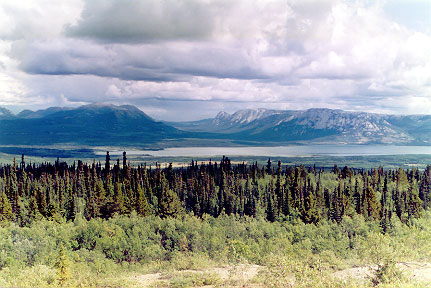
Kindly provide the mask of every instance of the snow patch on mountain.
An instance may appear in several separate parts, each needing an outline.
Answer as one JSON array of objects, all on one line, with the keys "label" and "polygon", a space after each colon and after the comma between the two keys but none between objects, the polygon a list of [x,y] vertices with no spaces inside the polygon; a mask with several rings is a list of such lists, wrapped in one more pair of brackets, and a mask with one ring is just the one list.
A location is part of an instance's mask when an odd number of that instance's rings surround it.
[{"label": "snow patch on mountain", "polygon": [[232,126],[235,125],[247,124],[260,119],[276,114],[282,113],[284,111],[275,110],[271,110],[260,108],[256,110],[250,109],[240,110],[232,114],[227,113],[225,112],[221,112],[217,114],[213,121],[213,124],[218,125]]},{"label": "snow patch on mountain", "polygon": [[1,107],[0,108],[0,118],[6,119],[7,118],[13,118],[14,116],[14,114],[9,110],[5,108]]}]

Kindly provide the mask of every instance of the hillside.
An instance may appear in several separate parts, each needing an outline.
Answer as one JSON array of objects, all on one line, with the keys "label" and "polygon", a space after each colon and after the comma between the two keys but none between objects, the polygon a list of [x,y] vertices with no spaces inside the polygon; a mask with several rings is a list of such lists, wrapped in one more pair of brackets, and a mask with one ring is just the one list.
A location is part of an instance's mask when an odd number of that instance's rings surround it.
[{"label": "hillside", "polygon": [[25,111],[12,118],[0,120],[0,144],[42,145],[58,143],[65,143],[95,145],[143,145],[156,142],[168,138],[180,138],[187,134],[163,123],[154,120],[136,107],[127,105],[123,106],[93,104],[72,109],[54,108],[33,112]]},{"label": "hillside", "polygon": [[228,146],[232,144],[259,145],[277,145],[290,143],[369,144],[431,145],[431,115],[390,115],[315,108],[306,110],[271,110],[263,109],[238,111],[232,114],[221,112],[214,118],[188,122],[162,122],[154,120],[135,106],[127,105],[120,106],[100,104],[92,104],[74,108],[53,107],[37,111],[25,110],[15,115],[5,108],[0,109],[0,145],[38,145],[61,144],[98,145],[148,146],[158,143],[158,147],[176,146],[217,145]]},{"label": "hillside", "polygon": [[12,113],[12,112],[5,108],[0,107],[0,120],[5,119],[10,119],[15,117]]},{"label": "hillside", "polygon": [[264,109],[252,110],[241,110],[231,114],[220,112],[215,118],[192,122],[170,123],[179,129],[190,131],[219,133],[231,139],[255,141],[287,142],[292,141],[300,141],[330,143],[371,144],[410,144],[429,145],[431,141],[431,115],[407,115],[401,116],[359,112],[349,112],[341,110],[336,110],[315,108],[306,110],[268,110]]}]

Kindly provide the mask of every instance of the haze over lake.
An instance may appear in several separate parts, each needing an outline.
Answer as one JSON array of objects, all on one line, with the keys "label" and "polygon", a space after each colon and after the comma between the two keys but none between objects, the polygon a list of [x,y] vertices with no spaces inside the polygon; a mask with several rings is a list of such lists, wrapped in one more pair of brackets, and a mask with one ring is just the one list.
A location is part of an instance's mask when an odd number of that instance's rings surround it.
[{"label": "haze over lake", "polygon": [[[268,156],[272,157],[307,156],[355,156],[378,155],[389,155],[424,154],[431,155],[431,146],[407,146],[385,145],[308,145],[298,146],[257,147],[184,147],[168,148],[156,151],[150,150],[125,150],[128,155],[150,155],[154,157],[175,157],[179,156],[192,157],[206,157],[227,155],[246,156]],[[111,150],[110,155],[122,155],[123,150]],[[97,151],[96,155],[102,155],[106,153],[105,151]]]}]

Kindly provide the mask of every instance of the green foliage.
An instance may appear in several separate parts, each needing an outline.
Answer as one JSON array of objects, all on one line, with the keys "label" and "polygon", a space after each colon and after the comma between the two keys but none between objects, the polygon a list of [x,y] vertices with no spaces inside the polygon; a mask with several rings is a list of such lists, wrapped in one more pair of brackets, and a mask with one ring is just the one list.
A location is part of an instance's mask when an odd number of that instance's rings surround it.
[{"label": "green foliage", "polygon": [[221,284],[222,280],[221,280],[220,276],[214,273],[202,273],[196,272],[198,273],[187,272],[189,273],[180,273],[174,276],[169,282],[169,287],[176,288],[195,287],[210,286],[210,287]]},{"label": "green foliage", "polygon": [[370,218],[376,219],[378,217],[380,210],[380,204],[377,199],[377,197],[372,187],[367,187],[365,191],[366,211],[366,216]]},{"label": "green foliage", "polygon": [[[412,220],[409,227],[396,219],[386,234],[380,234],[379,221],[366,221],[363,216],[345,217],[341,223],[323,220],[316,224],[305,224],[301,221],[270,222],[265,219],[222,214],[217,218],[206,215],[202,219],[188,214],[181,218],[148,216],[143,218],[135,213],[128,215],[119,215],[107,220],[78,218],[73,222],[37,221],[24,228],[10,222],[0,227],[0,285],[5,286],[29,286],[48,287],[54,283],[72,286],[104,286],[107,280],[121,271],[151,263],[164,270],[180,270],[201,269],[219,263],[253,263],[267,267],[267,271],[258,277],[270,287],[283,287],[281,283],[289,283],[295,287],[344,287],[336,279],[332,279],[331,274],[353,263],[375,267],[372,281],[385,285],[408,283],[405,277],[398,272],[396,263],[400,261],[429,261],[431,257],[431,213],[427,211],[422,218]],[[188,275],[175,278],[171,284],[188,286],[213,277]],[[22,273],[30,275],[41,273],[40,279],[26,279]]]},{"label": "green foliage", "polygon": [[158,205],[158,213],[162,218],[169,217],[177,217],[183,215],[185,211],[184,210],[180,201],[178,197],[172,190],[168,189],[163,189]]},{"label": "green foliage", "polygon": [[66,281],[70,278],[69,265],[69,260],[66,254],[66,251],[63,244],[62,246],[61,244],[60,248],[57,266],[58,268],[58,273],[57,271],[58,276],[58,280],[60,285],[61,286],[65,285]]},{"label": "green foliage", "polygon": [[396,261],[386,260],[383,263],[379,264],[377,270],[375,271],[375,275],[372,279],[372,283],[376,286],[380,284],[397,283],[401,282],[403,280],[404,276],[401,270],[396,266]]},{"label": "green foliage", "polygon": [[[353,263],[375,267],[373,277],[367,285],[401,285],[407,281],[395,264],[400,261],[416,260],[431,261],[431,212],[424,207],[429,207],[429,168],[423,173],[416,171],[372,169],[368,171],[345,168],[323,171],[318,168],[290,167],[284,170],[280,161],[276,170],[247,164],[232,165],[226,156],[219,165],[192,165],[183,169],[141,167],[135,168],[114,166],[110,171],[102,170],[101,165],[95,164],[91,167],[81,162],[77,166],[62,165],[33,167],[31,171],[22,171],[9,166],[0,167],[0,270],[0,286],[114,286],[121,282],[107,279],[115,270],[127,271],[147,264],[158,269],[177,270],[197,269],[211,263],[228,263],[232,265],[252,263],[267,267],[263,276],[265,286],[283,287],[284,283],[293,287],[344,287],[330,275]],[[167,283],[179,287],[220,283],[210,275],[186,274]],[[25,280],[24,272],[30,275],[41,274],[39,280]]]},{"label": "green foliage", "polygon": [[151,209],[148,202],[144,192],[141,186],[139,185],[137,189],[137,208],[136,210],[139,215],[143,216],[147,216],[151,215]]},{"label": "green foliage", "polygon": [[416,170],[406,171],[400,168],[396,170],[384,170],[381,166],[377,169],[361,170],[345,167],[341,170],[335,165],[331,172],[317,167],[283,167],[280,160],[275,170],[268,161],[266,171],[256,163],[232,165],[229,158],[225,157],[217,164],[196,165],[193,161],[189,167],[174,169],[171,165],[163,170],[158,164],[154,170],[146,166],[134,168],[124,164],[122,169],[118,163],[112,167],[107,161],[104,169],[94,162],[90,165],[80,161],[72,166],[56,161],[55,165],[49,164],[18,169],[13,165],[0,166],[0,221],[13,221],[23,226],[44,218],[56,221],[72,221],[82,215],[88,220],[95,218],[108,219],[117,214],[129,214],[136,213],[142,216],[157,215],[163,217],[182,217],[186,211],[201,217],[206,214],[216,217],[223,213],[259,217],[263,214],[270,222],[287,220],[292,221],[298,219],[307,224],[316,223],[325,219],[341,223],[344,216],[363,215],[368,221],[379,219],[384,232],[390,227],[391,219],[395,215],[405,223],[411,223],[412,219],[421,217],[425,207],[430,207],[431,195],[430,167],[423,174]]},{"label": "green foliage", "polygon": [[297,259],[291,259],[284,257],[279,257],[275,256],[270,258],[267,264],[267,269],[262,271],[261,276],[264,280],[264,285],[267,287],[312,287],[358,287],[352,283],[344,283],[333,277],[330,270],[325,269],[318,261],[308,259],[304,261],[300,261]]},{"label": "green foliage", "polygon": [[1,193],[0,204],[0,221],[13,221],[14,219],[14,215],[12,209],[12,207],[7,197],[5,192],[4,191]]},{"label": "green foliage", "polygon": [[392,240],[389,236],[378,233],[370,233],[364,240],[360,252],[364,260],[370,264],[375,268],[374,274],[371,280],[374,285],[389,283],[395,283],[403,281],[403,273],[396,265],[398,259],[397,258],[396,248],[391,241]]},{"label": "green foliage", "polygon": [[228,252],[229,260],[235,263],[240,262],[245,260],[249,260],[253,257],[252,256],[251,248],[246,244],[240,240],[233,240],[228,242]]}]

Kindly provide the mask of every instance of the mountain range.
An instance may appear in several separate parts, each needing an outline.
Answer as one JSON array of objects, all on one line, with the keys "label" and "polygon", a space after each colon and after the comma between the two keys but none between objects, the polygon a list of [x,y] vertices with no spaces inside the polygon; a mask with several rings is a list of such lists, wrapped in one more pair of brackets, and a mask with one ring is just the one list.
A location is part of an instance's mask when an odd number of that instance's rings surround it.
[{"label": "mountain range", "polygon": [[123,105],[90,104],[76,108],[53,107],[37,111],[25,110],[15,115],[5,108],[0,108],[0,145],[32,145],[71,144],[111,146],[117,145],[147,147],[169,141],[181,145],[207,139],[216,145],[218,139],[225,143],[256,145],[280,145],[284,143],[321,143],[423,145],[431,145],[431,115],[390,115],[317,108],[305,110],[288,110],[248,109],[238,111],[232,114],[221,112],[214,118],[188,122],[163,122],[154,120],[135,106]]},{"label": "mountain range", "polygon": [[38,145],[61,144],[107,145],[142,146],[153,144],[168,138],[180,139],[189,132],[182,131],[158,121],[156,121],[134,106],[127,105],[121,106],[98,104],[91,104],[75,108],[67,108],[53,107],[43,110],[35,111],[25,110],[15,116],[4,111],[0,116],[0,144],[15,145]]},{"label": "mountain range", "polygon": [[391,115],[360,112],[352,112],[320,108],[314,108],[306,110],[274,110],[260,109],[254,110],[248,109],[238,111],[232,114],[221,112],[214,118],[191,122],[169,123],[177,128],[188,131],[201,132],[213,132],[228,135],[232,139],[239,139],[253,141],[287,142],[298,141],[328,143],[373,144],[414,144],[427,145],[431,144],[431,115]]}]

